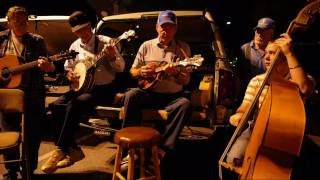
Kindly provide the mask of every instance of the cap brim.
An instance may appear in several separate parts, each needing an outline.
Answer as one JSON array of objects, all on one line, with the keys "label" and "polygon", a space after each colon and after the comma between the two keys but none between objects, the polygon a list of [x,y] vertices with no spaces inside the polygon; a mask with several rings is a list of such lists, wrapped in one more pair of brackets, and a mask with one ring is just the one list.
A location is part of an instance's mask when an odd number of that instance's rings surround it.
[{"label": "cap brim", "polygon": [[177,24],[175,22],[170,20],[165,20],[167,21],[164,21],[158,24],[161,25],[162,25],[166,23],[175,24]]},{"label": "cap brim", "polygon": [[71,27],[71,31],[74,32],[75,32],[85,27],[90,25],[89,21],[88,23],[77,25],[73,27]]},{"label": "cap brim", "polygon": [[257,26],[253,28],[253,30],[260,29],[265,30],[269,29],[273,29],[273,27],[265,27]]}]

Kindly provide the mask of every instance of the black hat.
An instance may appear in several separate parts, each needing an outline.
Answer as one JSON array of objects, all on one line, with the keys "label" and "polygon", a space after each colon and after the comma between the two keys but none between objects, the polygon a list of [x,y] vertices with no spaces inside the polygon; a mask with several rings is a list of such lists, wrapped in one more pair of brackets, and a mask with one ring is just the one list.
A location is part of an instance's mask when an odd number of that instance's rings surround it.
[{"label": "black hat", "polygon": [[80,29],[89,25],[90,25],[90,20],[86,13],[85,13],[81,11],[77,11],[73,13],[72,13],[69,18],[69,23],[71,27],[72,32],[74,32]]}]

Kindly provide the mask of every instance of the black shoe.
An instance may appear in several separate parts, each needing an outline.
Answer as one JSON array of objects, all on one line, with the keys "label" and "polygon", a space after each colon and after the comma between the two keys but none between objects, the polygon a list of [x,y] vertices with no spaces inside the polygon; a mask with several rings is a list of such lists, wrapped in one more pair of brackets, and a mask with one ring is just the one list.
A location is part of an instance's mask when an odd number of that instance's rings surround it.
[{"label": "black shoe", "polygon": [[17,172],[13,171],[10,171],[6,172],[6,173],[2,175],[2,180],[17,180],[18,175]]}]

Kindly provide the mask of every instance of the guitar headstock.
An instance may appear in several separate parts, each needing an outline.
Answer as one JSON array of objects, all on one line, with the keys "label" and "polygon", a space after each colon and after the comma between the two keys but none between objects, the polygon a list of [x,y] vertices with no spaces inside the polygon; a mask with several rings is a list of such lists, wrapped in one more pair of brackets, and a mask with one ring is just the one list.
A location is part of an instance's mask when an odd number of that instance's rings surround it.
[{"label": "guitar headstock", "polygon": [[120,40],[131,38],[129,37],[134,37],[135,35],[135,31],[133,30],[129,30],[125,32],[120,36],[119,37],[118,39],[122,39]]},{"label": "guitar headstock", "polygon": [[203,61],[204,61],[204,58],[199,54],[197,55],[192,56],[194,57],[187,58],[181,61],[179,61],[179,65],[186,66],[192,66],[199,67],[201,66]]},{"label": "guitar headstock", "polygon": [[73,50],[69,51],[63,51],[59,53],[49,57],[49,60],[52,61],[58,61],[63,60],[74,59],[79,53]]}]

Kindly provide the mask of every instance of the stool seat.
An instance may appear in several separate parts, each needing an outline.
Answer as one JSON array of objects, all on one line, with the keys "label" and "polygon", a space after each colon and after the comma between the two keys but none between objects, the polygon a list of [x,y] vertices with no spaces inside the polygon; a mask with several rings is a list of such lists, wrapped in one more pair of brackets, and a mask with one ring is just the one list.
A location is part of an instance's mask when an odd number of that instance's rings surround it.
[{"label": "stool seat", "polygon": [[114,142],[117,144],[122,146],[126,148],[133,148],[146,147],[150,147],[159,143],[161,137],[159,132],[152,128],[146,127],[126,127],[128,128],[123,128],[116,133],[114,138]]},{"label": "stool seat", "polygon": [[[115,165],[113,173],[113,180],[120,179],[125,179],[125,177],[121,174],[120,169],[122,153],[124,149],[128,149],[129,156],[128,167],[127,180],[134,180],[134,170],[135,162],[134,156],[137,149],[139,152],[139,157],[140,179],[154,179],[159,180],[161,179],[160,170],[160,161],[158,155],[158,150],[157,146],[160,141],[161,137],[160,133],[156,130],[152,128],[148,127],[127,127],[121,129],[115,134],[114,138],[114,142],[118,145],[115,162]],[[154,176],[145,177],[145,167],[144,163],[145,157],[145,149],[151,149],[152,155],[152,162],[154,166]]]}]

